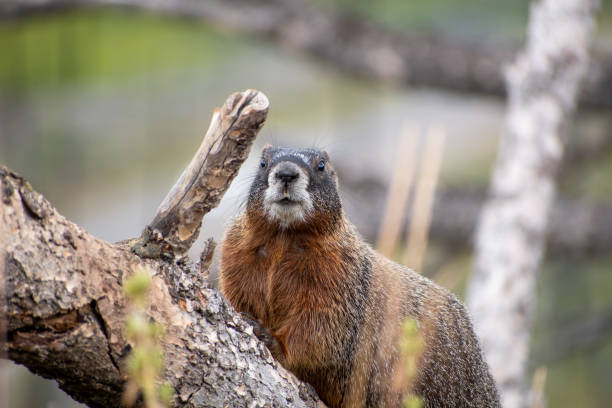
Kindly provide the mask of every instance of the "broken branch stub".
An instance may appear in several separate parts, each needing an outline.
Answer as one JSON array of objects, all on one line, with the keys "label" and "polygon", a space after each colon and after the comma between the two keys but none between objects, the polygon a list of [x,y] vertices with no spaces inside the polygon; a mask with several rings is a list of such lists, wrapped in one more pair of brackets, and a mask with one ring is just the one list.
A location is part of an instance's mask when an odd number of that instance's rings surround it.
[{"label": "broken branch stub", "polygon": [[215,110],[208,130],[198,151],[159,207],[152,221],[145,229],[141,237],[132,245],[132,250],[142,257],[154,258],[181,255],[188,251],[198,237],[203,216],[216,207],[248,155],[253,141],[263,125],[267,115],[269,104],[267,97],[261,92],[250,89],[232,94],[220,109]]}]

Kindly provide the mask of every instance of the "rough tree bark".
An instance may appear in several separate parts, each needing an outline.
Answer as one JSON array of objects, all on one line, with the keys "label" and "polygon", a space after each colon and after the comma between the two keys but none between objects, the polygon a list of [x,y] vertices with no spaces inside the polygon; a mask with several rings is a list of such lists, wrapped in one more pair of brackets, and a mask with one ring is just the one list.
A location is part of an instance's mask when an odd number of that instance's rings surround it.
[{"label": "rough tree bark", "polygon": [[[216,114],[198,154],[140,239],[113,244],[97,239],[62,216],[20,176],[0,165],[0,262],[3,291],[0,301],[0,313],[6,325],[6,339],[2,341],[1,353],[40,375],[57,380],[61,388],[74,398],[92,407],[118,406],[126,379],[125,360],[131,348],[125,334],[126,302],[121,285],[124,278],[138,265],[146,265],[154,271],[152,301],[146,312],[167,329],[162,341],[166,364],[164,378],[176,391],[175,407],[275,406],[314,407],[321,403],[311,387],[301,382],[275,362],[265,346],[254,337],[252,328],[232,308],[217,291],[207,286],[202,274],[182,254],[197,233],[202,216],[217,203],[248,153],[253,140],[266,118],[268,102],[264,94],[249,90],[231,96]],[[143,259],[130,251],[146,248],[146,243],[161,244]],[[164,220],[179,223],[168,228]],[[202,258],[210,254],[210,246]]]},{"label": "rough tree bark", "polygon": [[[0,4],[0,17],[9,17],[53,10],[93,6],[110,6],[154,12],[176,17],[200,20],[245,34],[262,36],[315,56],[349,72],[374,78],[419,86],[433,86],[462,91],[502,95],[505,89],[501,69],[511,58],[515,50],[511,44],[501,45],[483,41],[462,42],[449,37],[431,36],[408,36],[379,27],[362,18],[316,7],[303,0],[259,0],[255,2],[247,0],[168,0],[164,1],[146,0],[3,0]],[[600,53],[591,66],[582,97],[583,104],[599,107],[612,108],[612,93],[608,92],[612,85],[612,56],[607,50]]]},{"label": "rough tree bark", "polygon": [[535,302],[536,275],[544,247],[548,219],[555,188],[555,176],[560,166],[564,145],[564,134],[575,107],[580,85],[588,71],[589,51],[593,38],[596,2],[591,0],[539,0],[532,5],[526,47],[507,71],[509,102],[505,128],[490,185],[489,195],[481,216],[476,236],[476,257],[473,276],[469,287],[468,304],[474,316],[476,330],[481,338],[484,352],[500,388],[503,405],[508,408],[521,407],[525,402],[524,380],[529,340],[529,333]]}]

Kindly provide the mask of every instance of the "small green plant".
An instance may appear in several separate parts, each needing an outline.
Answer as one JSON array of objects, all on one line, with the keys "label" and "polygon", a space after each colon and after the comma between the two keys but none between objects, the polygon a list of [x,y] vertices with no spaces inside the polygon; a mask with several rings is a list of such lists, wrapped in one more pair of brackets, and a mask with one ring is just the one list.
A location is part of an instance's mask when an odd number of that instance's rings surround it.
[{"label": "small green plant", "polygon": [[130,303],[131,311],[128,317],[126,327],[127,336],[133,347],[127,362],[129,378],[123,397],[124,405],[132,406],[141,394],[146,408],[162,408],[167,407],[173,396],[174,391],[169,384],[162,384],[158,386],[159,379],[164,369],[164,354],[158,343],[159,338],[164,332],[164,327],[159,324],[150,321],[145,313],[149,293],[151,285],[151,273],[149,269],[142,267],[137,267],[131,276],[124,281],[123,286],[124,291]]},{"label": "small green plant", "polygon": [[[399,343],[400,359],[400,364],[398,378],[401,389],[405,390],[410,389],[417,375],[418,361],[423,351],[424,342],[419,330],[417,322],[413,318],[408,318],[402,323]],[[423,404],[422,399],[409,393],[404,396],[403,402],[404,408],[422,408]]]}]

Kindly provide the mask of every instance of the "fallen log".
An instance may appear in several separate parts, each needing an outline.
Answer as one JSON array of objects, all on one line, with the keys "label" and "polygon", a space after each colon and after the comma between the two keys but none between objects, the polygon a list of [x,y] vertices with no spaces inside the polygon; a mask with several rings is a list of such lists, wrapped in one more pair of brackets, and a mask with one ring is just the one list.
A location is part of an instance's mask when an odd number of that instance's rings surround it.
[{"label": "fallen log", "polygon": [[[549,228],[547,234],[547,253],[577,256],[586,256],[607,255],[612,247],[612,204],[605,202],[593,202],[558,196],[552,208]],[[480,211],[486,197],[486,191],[455,188],[442,188],[436,192],[430,229],[430,239],[445,246],[457,248],[472,248],[473,236]],[[356,224],[360,232],[371,242],[375,242],[383,214],[387,187],[385,180],[366,175],[339,167],[340,185],[345,194],[350,219]],[[402,226],[403,234],[410,221],[410,215],[407,211]]]}]

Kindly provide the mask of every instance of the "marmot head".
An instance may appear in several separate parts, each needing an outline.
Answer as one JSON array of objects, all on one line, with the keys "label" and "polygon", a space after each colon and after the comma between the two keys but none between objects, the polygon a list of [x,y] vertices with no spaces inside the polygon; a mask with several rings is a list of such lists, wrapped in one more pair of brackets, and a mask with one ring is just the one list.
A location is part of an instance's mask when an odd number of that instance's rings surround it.
[{"label": "marmot head", "polygon": [[264,219],[268,222],[277,225],[283,229],[300,229],[310,227],[329,227],[342,217],[342,206],[338,193],[336,173],[329,161],[329,156],[327,152],[314,149],[295,150],[288,148],[267,146],[263,149],[258,171],[251,186],[247,207],[247,211],[253,216]]}]

